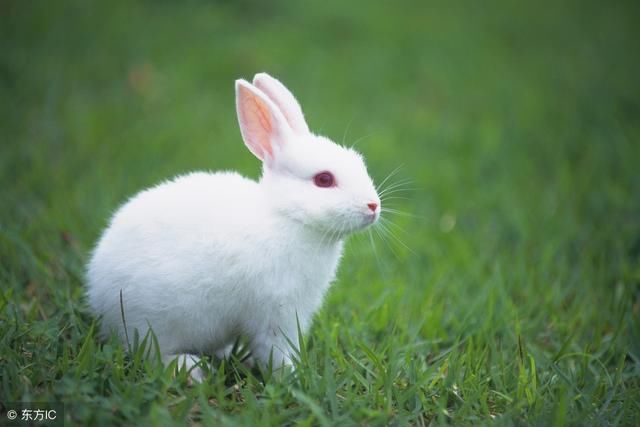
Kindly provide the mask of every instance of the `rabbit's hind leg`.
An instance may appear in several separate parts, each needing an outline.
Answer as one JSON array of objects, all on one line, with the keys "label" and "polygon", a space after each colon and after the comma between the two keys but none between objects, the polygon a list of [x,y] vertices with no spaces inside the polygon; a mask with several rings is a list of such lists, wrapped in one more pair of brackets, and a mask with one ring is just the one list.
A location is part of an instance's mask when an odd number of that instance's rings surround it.
[{"label": "rabbit's hind leg", "polygon": [[176,367],[179,369],[183,369],[183,368],[187,370],[191,379],[197,382],[203,382],[205,375],[204,371],[201,366],[201,361],[200,357],[190,354],[171,354],[169,355],[164,355],[162,359],[164,364],[167,365],[175,360],[176,360]]}]

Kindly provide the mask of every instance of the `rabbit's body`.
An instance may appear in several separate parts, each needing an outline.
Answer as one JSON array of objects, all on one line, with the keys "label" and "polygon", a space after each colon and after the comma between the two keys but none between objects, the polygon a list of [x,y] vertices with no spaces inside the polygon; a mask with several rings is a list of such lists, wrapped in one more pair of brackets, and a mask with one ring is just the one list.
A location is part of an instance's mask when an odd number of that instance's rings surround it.
[{"label": "rabbit's body", "polygon": [[[95,313],[102,317],[103,334],[115,330],[123,341],[137,330],[143,336],[151,328],[156,336],[164,360],[178,357],[191,368],[197,360],[196,353],[224,353],[239,336],[247,336],[255,361],[264,364],[271,360],[276,367],[289,363],[298,340],[298,324],[305,333],[335,275],[345,237],[377,221],[380,214],[380,201],[362,158],[358,153],[310,132],[295,98],[281,83],[265,74],[257,74],[252,84],[242,80],[235,82],[238,117],[245,145],[263,162],[263,174],[258,183],[231,172],[187,174],[139,193],[117,211],[94,251],[88,266],[88,299]],[[194,369],[192,376],[199,377],[201,372]]]},{"label": "rabbit's body", "polygon": [[[264,334],[280,335],[283,331],[292,342],[297,342],[296,315],[304,331],[335,274],[342,247],[342,242],[321,242],[315,231],[306,229],[300,224],[271,212],[272,207],[259,183],[234,173],[201,173],[188,174],[139,193],[119,210],[97,246],[88,271],[92,285],[88,294],[92,308],[103,315],[102,326],[105,333],[114,327],[125,339],[120,302],[122,289],[124,317],[131,338],[135,329],[144,332],[151,325],[161,348],[168,354],[220,352],[242,333],[252,340],[259,339]],[[288,347],[286,340],[278,344]]]}]

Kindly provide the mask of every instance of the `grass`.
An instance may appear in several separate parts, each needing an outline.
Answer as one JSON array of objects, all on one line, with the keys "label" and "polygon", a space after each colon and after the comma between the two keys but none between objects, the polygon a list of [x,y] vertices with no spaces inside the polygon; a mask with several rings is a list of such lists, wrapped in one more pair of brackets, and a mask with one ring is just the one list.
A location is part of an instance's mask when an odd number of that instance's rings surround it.
[{"label": "grass", "polygon": [[[429,425],[639,425],[640,417],[640,67],[636,3],[563,2],[393,3],[327,1],[316,4],[273,2],[116,2],[1,2],[0,9],[0,401],[63,401],[68,425],[179,425],[190,422],[206,425]],[[185,371],[175,375],[139,348],[127,356],[117,341],[100,342],[83,298],[83,265],[110,214],[129,195],[164,178],[193,169],[234,169],[256,178],[260,167],[241,143],[233,105],[233,79],[265,70],[281,78],[300,98],[312,128],[346,144],[357,142],[377,182],[401,164],[394,182],[410,178],[412,190],[389,203],[412,216],[388,215],[395,237],[375,238],[375,252],[365,234],[350,241],[338,278],[302,347],[295,373],[275,374],[247,371],[242,364],[222,362],[203,384],[189,385]]]}]

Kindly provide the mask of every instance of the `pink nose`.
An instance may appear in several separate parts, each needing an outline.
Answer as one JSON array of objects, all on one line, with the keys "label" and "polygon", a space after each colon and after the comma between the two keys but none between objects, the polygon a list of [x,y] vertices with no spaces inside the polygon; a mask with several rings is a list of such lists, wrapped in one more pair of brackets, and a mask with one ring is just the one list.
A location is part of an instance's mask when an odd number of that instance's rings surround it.
[{"label": "pink nose", "polygon": [[372,212],[375,212],[378,206],[378,204],[376,203],[368,203],[367,205]]}]

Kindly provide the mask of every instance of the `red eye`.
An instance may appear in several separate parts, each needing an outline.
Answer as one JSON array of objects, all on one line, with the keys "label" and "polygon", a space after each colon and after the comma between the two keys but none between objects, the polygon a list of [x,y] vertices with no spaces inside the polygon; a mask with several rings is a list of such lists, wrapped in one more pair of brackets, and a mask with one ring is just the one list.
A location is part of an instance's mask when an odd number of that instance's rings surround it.
[{"label": "red eye", "polygon": [[316,174],[314,177],[314,182],[316,186],[326,188],[335,186],[335,180],[333,175],[329,172],[323,172]]}]

